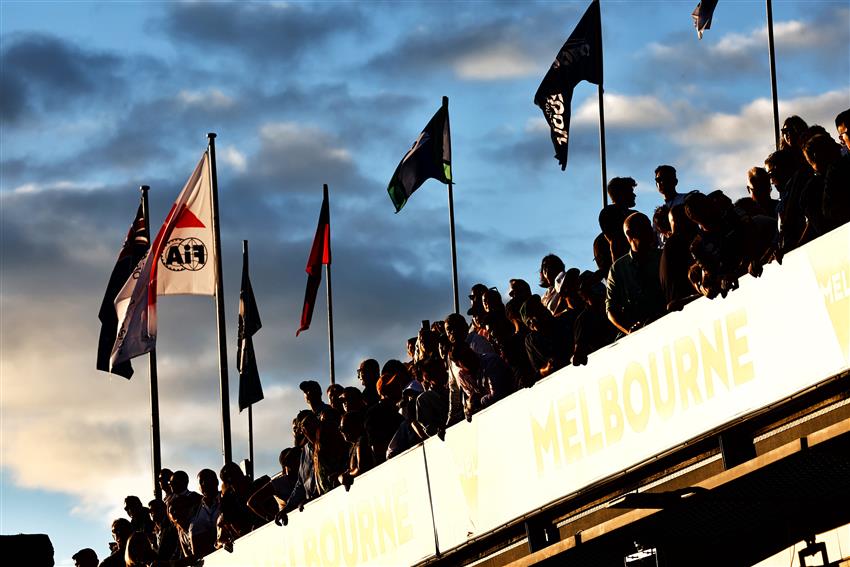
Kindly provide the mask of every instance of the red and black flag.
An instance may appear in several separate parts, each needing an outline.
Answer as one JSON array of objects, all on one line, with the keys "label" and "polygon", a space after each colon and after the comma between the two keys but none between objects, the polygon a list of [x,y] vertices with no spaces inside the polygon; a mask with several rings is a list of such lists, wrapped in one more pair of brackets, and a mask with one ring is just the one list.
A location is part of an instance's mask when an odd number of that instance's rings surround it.
[{"label": "red and black flag", "polygon": [[701,40],[704,30],[711,29],[710,28],[714,11],[719,0],[701,0],[692,13],[695,28],[697,29],[698,37]]},{"label": "red and black flag", "polygon": [[327,190],[325,189],[316,232],[306,267],[308,277],[299,330],[296,332],[296,336],[309,328],[311,321],[319,286],[321,282],[321,275],[322,265],[331,265],[329,206]]},{"label": "red and black flag", "polygon": [[603,78],[603,62],[600,8],[598,0],[594,0],[589,7],[559,52],[535,94],[534,103],[540,107],[551,130],[551,137],[555,150],[555,156],[564,171],[567,165],[571,101],[574,88],[582,79],[601,86]]},{"label": "red and black flag", "polygon": [[128,232],[109,280],[98,315],[101,325],[98,347],[96,369],[120,375],[128,379],[133,375],[133,369],[129,360],[114,366],[110,369],[110,357],[116,338],[118,330],[118,319],[114,305],[114,300],[138,265],[144,258],[149,248],[150,243],[149,232],[145,221],[143,203],[140,202],[137,212]]},{"label": "red and black flag", "polygon": [[239,389],[239,405],[240,411],[263,399],[264,396],[256,362],[252,337],[262,326],[249,276],[249,265],[247,245],[246,240],[243,250],[243,265],[239,304],[238,328],[237,367],[240,376]]}]

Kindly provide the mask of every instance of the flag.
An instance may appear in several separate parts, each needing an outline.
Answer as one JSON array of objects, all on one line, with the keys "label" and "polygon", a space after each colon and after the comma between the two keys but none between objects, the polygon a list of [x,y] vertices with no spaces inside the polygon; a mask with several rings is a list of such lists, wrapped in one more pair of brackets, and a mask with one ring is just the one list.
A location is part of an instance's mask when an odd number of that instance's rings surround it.
[{"label": "flag", "polygon": [[713,13],[717,4],[718,0],[701,0],[692,13],[692,17],[694,21],[694,25],[697,30],[698,38],[701,40],[704,30],[710,29]]},{"label": "flag", "polygon": [[253,335],[262,327],[249,276],[249,266],[246,240],[246,246],[243,252],[243,265],[239,304],[238,328],[237,367],[240,376],[239,389],[239,412],[264,398],[255,357],[252,339]]},{"label": "flag", "polygon": [[315,236],[306,267],[308,278],[299,330],[296,333],[296,337],[303,331],[308,329],[310,325],[318,289],[321,282],[321,266],[331,264],[329,209],[327,191],[325,191],[322,204]]},{"label": "flag", "polygon": [[145,221],[143,203],[140,203],[135,217],[130,227],[109,280],[101,305],[98,316],[101,323],[97,355],[96,369],[114,373],[129,379],[133,373],[133,369],[129,361],[119,364],[110,370],[110,358],[112,349],[118,330],[118,321],[114,305],[114,300],[125,283],[139,263],[146,255],[150,243],[149,232]]},{"label": "flag", "polygon": [[452,183],[451,164],[451,143],[447,99],[431,119],[398,165],[388,186],[387,190],[397,212],[401,210],[409,197],[430,177],[446,184]]},{"label": "flag", "polygon": [[111,367],[151,351],[156,345],[156,300],[158,295],[181,294],[214,295],[216,279],[212,224],[211,189],[208,154],[205,152],[171,209],[158,233],[146,258],[128,279],[114,301],[119,327],[111,357]]},{"label": "flag", "polygon": [[598,0],[594,0],[589,7],[559,52],[535,94],[534,103],[540,107],[551,130],[551,137],[555,150],[555,156],[564,171],[567,164],[571,102],[574,88],[582,79],[601,86],[603,78],[603,67],[601,21],[599,4]]}]

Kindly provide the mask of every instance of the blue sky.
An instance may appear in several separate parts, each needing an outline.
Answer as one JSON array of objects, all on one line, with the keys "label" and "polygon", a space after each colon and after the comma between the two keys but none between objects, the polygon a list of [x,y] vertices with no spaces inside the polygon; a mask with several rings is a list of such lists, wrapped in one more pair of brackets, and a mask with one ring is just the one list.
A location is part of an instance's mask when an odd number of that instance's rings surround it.
[{"label": "blue sky", "polygon": [[[138,185],[150,184],[152,224],[157,227],[205,148],[207,131],[216,131],[231,379],[234,455],[247,454],[246,417],[236,410],[235,332],[242,238],[252,242],[252,280],[265,327],[254,340],[267,398],[254,410],[258,471],[272,472],[280,449],[290,444],[288,421],[303,404],[297,383],[306,378],[327,379],[326,325],[321,295],[312,329],[295,339],[306,277],[304,269],[325,182],[331,191],[337,377],[351,385],[360,358],[403,358],[405,337],[414,335],[420,320],[446,316],[452,301],[445,188],[429,180],[396,216],[385,189],[394,167],[446,95],[450,98],[459,272],[463,292],[478,280],[506,291],[508,278],[521,277],[534,284],[541,256],[554,251],[570,266],[590,268],[600,196],[596,86],[581,83],[574,94],[569,168],[561,173],[533,95],[552,59],[588,5],[584,2],[322,3],[4,2],[0,5],[0,357],[2,449],[0,533],[46,531],[55,543],[57,564],[84,546],[105,555],[111,519],[119,516],[124,495],[150,496],[147,370],[142,360],[131,382],[94,371],[99,301],[138,200]],[[711,29],[698,41],[689,15],[697,2],[621,2],[602,0],[608,176],[632,176],[639,181],[637,208],[649,214],[660,201],[653,183],[654,166],[667,162],[677,167],[681,190],[722,188],[734,197],[745,195],[746,169],[761,164],[774,143],[763,1],[720,1]],[[207,298],[166,297],[162,301],[158,350],[164,465],[189,471],[220,466],[214,304]],[[850,8],[846,1],[774,1],[780,115],[796,114],[833,132],[833,117],[850,106]]]}]

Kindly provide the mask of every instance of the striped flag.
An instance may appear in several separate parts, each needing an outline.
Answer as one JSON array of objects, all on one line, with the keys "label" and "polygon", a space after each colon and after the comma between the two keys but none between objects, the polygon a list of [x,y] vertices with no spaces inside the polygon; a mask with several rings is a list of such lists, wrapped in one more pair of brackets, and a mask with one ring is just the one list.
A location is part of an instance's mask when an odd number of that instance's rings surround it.
[{"label": "striped flag", "polygon": [[329,204],[327,192],[325,190],[316,232],[306,267],[308,278],[299,329],[296,333],[296,337],[303,331],[309,329],[317,295],[321,280],[321,273],[322,265],[331,265]]}]

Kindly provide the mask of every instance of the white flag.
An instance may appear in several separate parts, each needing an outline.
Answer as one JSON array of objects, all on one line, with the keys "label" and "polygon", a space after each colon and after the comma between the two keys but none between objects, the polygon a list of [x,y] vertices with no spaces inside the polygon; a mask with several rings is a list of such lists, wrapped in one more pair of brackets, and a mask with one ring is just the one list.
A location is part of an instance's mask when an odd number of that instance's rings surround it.
[{"label": "white flag", "polygon": [[212,223],[212,199],[208,155],[205,151],[203,156],[172,207],[157,235],[146,258],[141,261],[116,297],[115,305],[119,326],[111,357],[111,366],[152,351],[155,346],[157,328],[156,311],[156,299],[158,295],[190,294],[195,295],[214,295],[216,287],[216,268],[214,238]]}]

